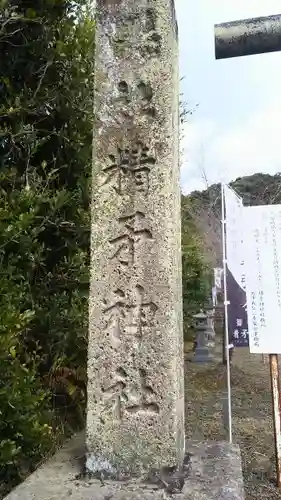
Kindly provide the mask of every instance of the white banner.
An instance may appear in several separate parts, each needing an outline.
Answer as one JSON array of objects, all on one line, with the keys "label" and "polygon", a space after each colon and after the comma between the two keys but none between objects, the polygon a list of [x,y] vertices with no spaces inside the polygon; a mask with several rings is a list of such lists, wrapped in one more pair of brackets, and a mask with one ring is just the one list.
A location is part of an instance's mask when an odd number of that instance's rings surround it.
[{"label": "white banner", "polygon": [[214,286],[219,290],[223,289],[222,288],[222,279],[223,269],[221,268],[214,268]]},{"label": "white banner", "polygon": [[281,231],[281,205],[265,205],[266,206],[243,207],[243,233],[248,236],[244,239],[244,251],[248,320],[248,324],[250,339],[250,353],[281,354]]},{"label": "white banner", "polygon": [[236,281],[241,288],[245,289],[245,281],[244,262],[243,249],[242,226],[243,203],[241,198],[230,188],[228,186],[224,186],[225,209],[226,225],[226,252],[227,266]]},{"label": "white banner", "polygon": [[245,279],[245,267],[243,243],[243,225],[242,221],[244,208],[242,200],[230,187],[226,186],[224,188],[225,197],[226,239],[226,265],[225,269],[228,306],[228,322],[227,326],[229,335],[229,342],[236,347],[249,347],[248,325],[246,304]]}]

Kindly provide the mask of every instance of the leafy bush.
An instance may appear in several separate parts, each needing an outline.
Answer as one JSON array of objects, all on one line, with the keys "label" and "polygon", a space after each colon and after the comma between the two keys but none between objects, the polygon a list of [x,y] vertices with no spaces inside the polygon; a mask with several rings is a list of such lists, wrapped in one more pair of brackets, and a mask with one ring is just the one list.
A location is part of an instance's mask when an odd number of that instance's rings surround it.
[{"label": "leafy bush", "polygon": [[19,275],[13,284],[10,280],[11,276],[15,278],[15,268],[9,267],[0,273],[0,288],[1,292],[0,299],[0,482],[9,483],[19,480],[32,464],[36,463],[50,444],[50,427],[48,423],[48,393],[42,389],[37,379],[37,367],[38,355],[34,353],[24,354],[22,350],[22,336],[29,328],[34,316],[34,311],[26,309],[23,305],[29,292],[26,288],[26,283]]},{"label": "leafy bush", "polygon": [[85,379],[87,343],[87,314],[90,225],[89,208],[93,117],[94,21],[85,1],[51,0],[0,0],[0,297],[0,481],[11,485],[19,481],[25,473],[35,465],[56,437],[58,418],[69,424],[72,430],[82,425],[85,400]]}]

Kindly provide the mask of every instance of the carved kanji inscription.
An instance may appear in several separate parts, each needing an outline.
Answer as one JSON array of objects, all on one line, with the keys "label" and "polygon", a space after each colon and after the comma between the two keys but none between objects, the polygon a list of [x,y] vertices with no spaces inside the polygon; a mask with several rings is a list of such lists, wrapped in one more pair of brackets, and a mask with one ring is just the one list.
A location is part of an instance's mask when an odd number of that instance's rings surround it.
[{"label": "carved kanji inscription", "polygon": [[125,332],[128,334],[137,338],[141,340],[148,332],[153,323],[154,318],[158,308],[155,303],[150,300],[146,299],[145,294],[145,289],[137,284],[135,292],[135,303],[131,305],[127,309]]},{"label": "carved kanji inscription", "polygon": [[[106,320],[106,329],[111,338],[112,343],[113,347],[117,347],[119,345],[121,337],[121,333],[123,330],[123,325],[122,321],[125,317],[125,309],[126,307],[125,294],[122,290],[118,289],[114,292],[114,301],[104,309]],[[105,305],[107,305],[107,301],[105,301]]]},{"label": "carved kanji inscription", "polygon": [[156,395],[154,390],[147,382],[147,375],[145,369],[138,369],[134,370],[134,378],[128,376],[124,368],[120,367],[116,371],[113,382],[109,387],[102,389],[105,400],[113,403],[113,412],[117,420],[121,420],[125,413],[135,414],[141,412],[147,412],[157,414],[159,413],[159,405],[156,400]]},{"label": "carved kanji inscription", "polygon": [[116,479],[128,477],[142,477],[168,464],[181,464],[184,457],[184,364],[182,344],[182,272],[180,260],[180,235],[181,217],[180,210],[178,98],[179,93],[177,24],[172,0],[104,0],[96,0],[95,82],[93,152],[91,202],[91,262],[89,308],[87,437],[87,452],[86,469],[95,473],[103,473]]},{"label": "carved kanji inscription", "polygon": [[127,267],[135,262],[135,250],[137,245],[142,243],[147,240],[152,240],[152,234],[145,222],[145,214],[138,211],[130,215],[119,218],[120,232],[118,236],[117,236],[109,241],[114,248],[114,252],[111,259],[117,259],[123,266]]},{"label": "carved kanji inscription", "polygon": [[114,190],[120,195],[135,191],[147,194],[149,190],[149,174],[152,166],[154,166],[156,162],[155,156],[151,150],[145,145],[141,141],[137,141],[133,146],[125,149],[117,148],[116,154],[110,154],[108,158],[109,165],[105,167],[102,171],[105,177],[103,185],[110,183],[112,183]]},{"label": "carved kanji inscription", "polygon": [[137,285],[134,292],[134,297],[126,297],[126,294],[120,289],[115,290],[112,301],[108,302],[107,300],[104,301],[105,305],[104,312],[106,323],[106,331],[111,338],[114,347],[118,346],[124,336],[133,336],[139,343],[150,330],[153,325],[155,315],[158,309],[157,305],[146,297],[144,287]]}]

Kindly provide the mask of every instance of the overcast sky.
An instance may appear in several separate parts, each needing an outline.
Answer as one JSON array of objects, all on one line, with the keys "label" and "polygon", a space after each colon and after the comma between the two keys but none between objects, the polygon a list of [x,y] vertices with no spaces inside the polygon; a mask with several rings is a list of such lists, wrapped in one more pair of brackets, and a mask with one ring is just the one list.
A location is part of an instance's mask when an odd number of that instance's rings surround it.
[{"label": "overcast sky", "polygon": [[281,13],[281,0],[175,0],[179,27],[180,56],[181,88],[184,99],[192,109],[198,103],[198,108],[184,127],[182,179],[183,192],[187,193],[195,189],[206,188],[205,176],[209,184],[222,181],[227,182],[241,176],[261,172],[275,173],[281,171],[281,52],[216,61],[214,53],[213,24],[221,22]]}]

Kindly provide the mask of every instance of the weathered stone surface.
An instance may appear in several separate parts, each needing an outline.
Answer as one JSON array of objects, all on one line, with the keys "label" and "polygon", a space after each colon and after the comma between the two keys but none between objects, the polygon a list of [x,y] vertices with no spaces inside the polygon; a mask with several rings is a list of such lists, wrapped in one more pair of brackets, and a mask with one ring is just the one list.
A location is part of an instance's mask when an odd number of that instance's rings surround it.
[{"label": "weathered stone surface", "polygon": [[92,247],[88,373],[88,410],[87,421],[88,469],[92,471],[104,470],[114,475],[138,474],[151,468],[181,463],[184,452],[183,343],[182,330],[180,196],[178,149],[179,113],[177,31],[173,2],[168,0],[98,0],[96,71],[96,124],[94,138],[94,156],[92,204]]},{"label": "weathered stone surface", "polygon": [[86,477],[78,478],[82,468],[82,463],[85,451],[83,435],[77,435],[66,446],[51,459],[8,495],[4,500],[143,500],[160,500],[174,498],[181,500],[244,500],[240,453],[238,447],[227,443],[211,442],[212,443],[187,442],[186,448],[191,452],[190,467],[186,467],[185,474],[176,481],[172,475],[164,471],[160,474],[158,483],[145,482],[143,478],[124,482],[106,481],[102,484],[99,480]]},{"label": "weathered stone surface", "polygon": [[186,443],[186,448],[192,455],[192,462],[191,471],[189,479],[185,484],[185,488],[183,491],[183,499],[198,500],[244,500],[243,476],[242,475],[240,451],[238,445],[231,445],[226,442],[195,442],[191,441]]}]

